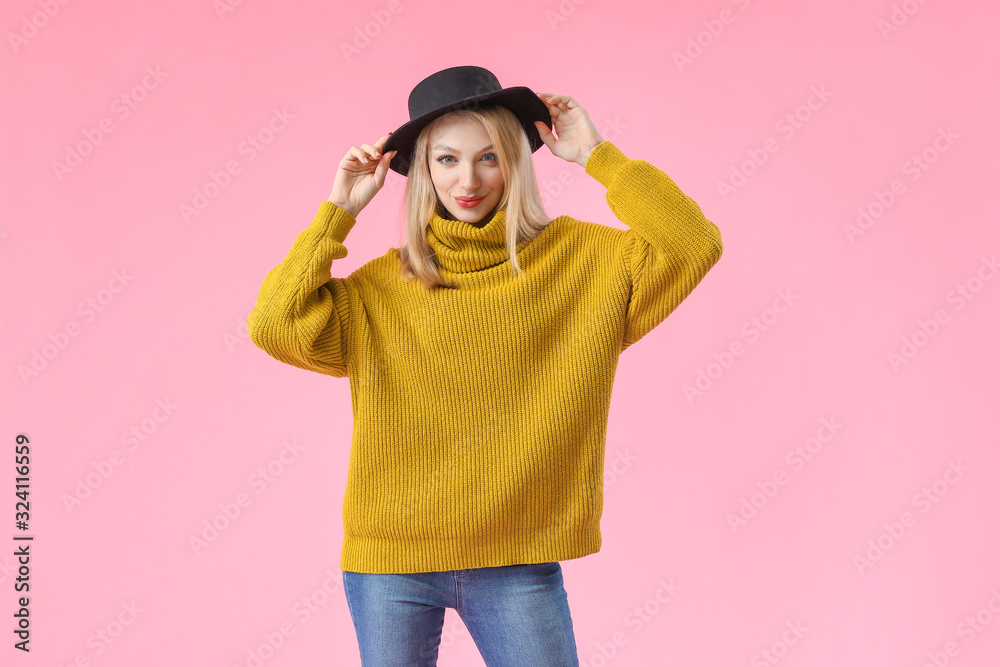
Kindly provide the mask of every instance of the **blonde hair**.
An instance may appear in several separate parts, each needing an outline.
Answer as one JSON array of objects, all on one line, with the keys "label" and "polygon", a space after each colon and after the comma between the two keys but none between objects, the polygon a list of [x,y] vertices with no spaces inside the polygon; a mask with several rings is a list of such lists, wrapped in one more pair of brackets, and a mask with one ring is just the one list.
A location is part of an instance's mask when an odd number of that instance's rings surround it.
[{"label": "blonde hair", "polygon": [[401,262],[398,276],[407,281],[416,276],[425,289],[440,287],[458,289],[458,284],[442,279],[427,238],[427,230],[434,215],[451,216],[440,203],[430,174],[429,161],[430,134],[441,124],[443,118],[456,115],[466,120],[481,122],[494,145],[504,183],[504,191],[495,210],[506,207],[506,242],[513,274],[524,275],[517,261],[516,247],[519,242],[536,237],[551,221],[544,209],[531,157],[532,151],[525,131],[515,115],[506,107],[493,104],[471,109],[459,109],[437,118],[423,129],[416,139],[404,194],[402,216],[406,222],[406,245],[397,249]]}]

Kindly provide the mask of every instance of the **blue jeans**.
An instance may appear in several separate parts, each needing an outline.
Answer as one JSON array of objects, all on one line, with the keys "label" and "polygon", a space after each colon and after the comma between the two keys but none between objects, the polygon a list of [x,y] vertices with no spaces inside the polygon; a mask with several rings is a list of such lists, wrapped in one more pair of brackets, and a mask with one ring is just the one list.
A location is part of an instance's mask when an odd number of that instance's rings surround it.
[{"label": "blue jeans", "polygon": [[579,667],[571,618],[560,565],[556,562],[543,563],[407,574],[374,574],[343,571],[344,590],[358,639],[363,667],[431,667],[436,666],[446,607],[455,609],[469,631],[488,667],[532,666]]}]

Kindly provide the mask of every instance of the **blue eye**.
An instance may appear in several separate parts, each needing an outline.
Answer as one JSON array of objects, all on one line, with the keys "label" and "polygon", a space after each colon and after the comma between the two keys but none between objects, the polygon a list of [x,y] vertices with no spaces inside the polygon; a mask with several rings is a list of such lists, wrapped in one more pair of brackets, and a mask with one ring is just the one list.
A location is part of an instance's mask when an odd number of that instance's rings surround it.
[{"label": "blue eye", "polygon": [[[438,162],[444,164],[451,164],[451,162],[442,162],[447,158],[455,159],[450,155],[445,155],[438,158],[437,159]],[[493,160],[490,162],[495,162],[499,159],[495,153],[487,153],[482,156],[485,157],[492,156]]]}]

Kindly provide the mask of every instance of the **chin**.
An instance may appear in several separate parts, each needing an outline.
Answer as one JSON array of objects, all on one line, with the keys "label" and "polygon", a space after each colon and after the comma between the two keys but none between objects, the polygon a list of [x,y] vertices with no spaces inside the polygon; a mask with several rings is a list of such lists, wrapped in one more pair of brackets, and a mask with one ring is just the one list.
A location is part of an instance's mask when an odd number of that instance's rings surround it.
[{"label": "chin", "polygon": [[499,204],[499,197],[493,202],[492,206],[482,205],[474,209],[467,209],[456,206],[454,209],[449,206],[440,205],[450,219],[461,221],[472,224],[476,224],[487,221],[495,214]]},{"label": "chin", "polygon": [[468,222],[477,222],[485,216],[482,212],[465,209],[451,213],[456,219]]},{"label": "chin", "polygon": [[[489,212],[484,212],[485,207],[477,207],[477,209],[469,209],[447,210],[453,219],[469,223],[477,223],[490,216],[488,214],[494,210],[489,208]],[[479,210],[481,208],[484,210]]]}]

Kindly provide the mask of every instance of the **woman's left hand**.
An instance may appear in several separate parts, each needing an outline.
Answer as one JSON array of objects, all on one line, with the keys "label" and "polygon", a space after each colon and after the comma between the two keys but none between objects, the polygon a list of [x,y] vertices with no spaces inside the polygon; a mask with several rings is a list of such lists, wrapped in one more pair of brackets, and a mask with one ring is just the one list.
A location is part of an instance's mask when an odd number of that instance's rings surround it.
[{"label": "woman's left hand", "polygon": [[570,96],[539,93],[538,97],[546,104],[552,117],[555,134],[542,121],[534,121],[542,140],[553,154],[568,161],[575,162],[585,167],[592,150],[603,141],[585,109]]}]

